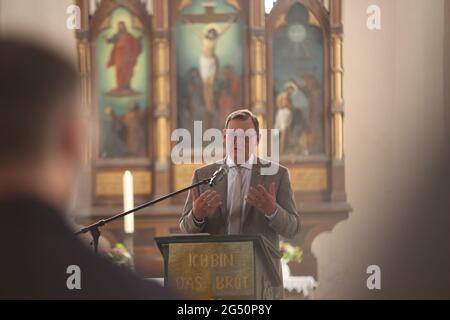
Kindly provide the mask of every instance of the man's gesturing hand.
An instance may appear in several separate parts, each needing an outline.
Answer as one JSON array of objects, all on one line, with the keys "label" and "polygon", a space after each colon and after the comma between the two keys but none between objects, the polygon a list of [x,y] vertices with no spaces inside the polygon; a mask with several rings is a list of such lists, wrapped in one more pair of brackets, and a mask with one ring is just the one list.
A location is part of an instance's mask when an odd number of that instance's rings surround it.
[{"label": "man's gesturing hand", "polygon": [[220,196],[216,191],[207,190],[199,196],[197,189],[193,189],[192,191],[193,211],[192,211],[195,218],[199,220],[203,220],[206,217],[213,212],[222,204]]},{"label": "man's gesturing hand", "polygon": [[266,190],[263,185],[259,184],[256,188],[250,187],[248,193],[246,197],[246,201],[261,212],[268,216],[274,214],[277,208],[276,202],[275,183],[272,183],[270,186],[269,191]]}]

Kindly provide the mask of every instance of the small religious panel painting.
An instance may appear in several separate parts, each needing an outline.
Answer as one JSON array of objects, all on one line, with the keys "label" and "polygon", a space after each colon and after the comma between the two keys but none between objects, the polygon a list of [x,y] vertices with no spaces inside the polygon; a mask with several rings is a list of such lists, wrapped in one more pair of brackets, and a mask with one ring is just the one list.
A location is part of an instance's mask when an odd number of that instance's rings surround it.
[{"label": "small religious panel painting", "polygon": [[324,48],[323,34],[314,17],[303,5],[297,3],[292,6],[287,13],[279,17],[273,36],[272,56],[273,74],[274,119],[273,128],[280,130],[280,152],[282,157],[297,155],[305,156],[323,154],[325,150],[324,123]]},{"label": "small religious panel painting", "polygon": [[193,130],[193,121],[202,121],[204,129],[222,127],[228,114],[240,108],[243,102],[243,81],[245,70],[245,26],[242,16],[241,2],[237,0],[186,0],[178,2],[176,21],[176,60],[177,82],[177,101],[178,127]]},{"label": "small religious panel painting", "polygon": [[148,152],[149,130],[148,126],[150,97],[149,86],[149,63],[148,55],[149,41],[145,34],[143,26],[139,19],[126,9],[119,6],[103,23],[103,28],[95,40],[96,50],[95,64],[96,68],[96,93],[98,105],[98,114],[100,129],[99,159],[125,158],[147,158]]}]

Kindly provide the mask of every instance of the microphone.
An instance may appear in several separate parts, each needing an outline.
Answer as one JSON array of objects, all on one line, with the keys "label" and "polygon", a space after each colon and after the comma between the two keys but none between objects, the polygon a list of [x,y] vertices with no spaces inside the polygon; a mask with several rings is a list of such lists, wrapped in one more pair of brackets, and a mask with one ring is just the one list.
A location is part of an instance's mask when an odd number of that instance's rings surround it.
[{"label": "microphone", "polygon": [[214,186],[219,182],[227,175],[229,170],[227,165],[225,164],[223,164],[218,170],[214,172],[213,176],[211,178],[209,184],[210,187]]}]

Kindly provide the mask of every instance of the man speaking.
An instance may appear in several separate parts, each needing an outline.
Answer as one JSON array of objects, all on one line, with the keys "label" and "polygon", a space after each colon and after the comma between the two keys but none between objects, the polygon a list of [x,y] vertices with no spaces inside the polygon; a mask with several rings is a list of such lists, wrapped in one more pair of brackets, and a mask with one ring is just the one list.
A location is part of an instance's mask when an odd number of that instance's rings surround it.
[{"label": "man speaking", "polygon": [[[239,110],[229,115],[226,121],[224,132],[227,156],[223,161],[205,166],[195,171],[193,179],[193,183],[209,178],[225,163],[229,168],[229,172],[222,182],[217,183],[214,187],[204,186],[192,190],[189,194],[184,207],[180,224],[181,231],[187,233],[232,234],[242,234],[263,235],[278,249],[280,236],[292,238],[300,231],[300,219],[296,207],[287,168],[259,158],[255,154],[256,146],[259,142],[259,123],[255,115],[248,110]],[[274,174],[265,174],[265,165],[270,165],[273,170]],[[253,137],[247,132],[254,132]]]}]

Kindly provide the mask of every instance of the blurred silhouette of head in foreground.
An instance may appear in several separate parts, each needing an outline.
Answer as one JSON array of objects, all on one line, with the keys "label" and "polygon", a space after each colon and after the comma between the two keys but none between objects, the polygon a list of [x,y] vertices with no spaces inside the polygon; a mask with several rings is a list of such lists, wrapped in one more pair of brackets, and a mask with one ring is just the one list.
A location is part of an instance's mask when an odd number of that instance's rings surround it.
[{"label": "blurred silhouette of head in foreground", "polygon": [[[78,174],[81,167],[86,134],[88,127],[82,118],[77,71],[68,61],[47,49],[25,41],[0,39],[0,217],[3,227],[0,233],[0,242],[5,243],[0,266],[0,299],[140,299],[174,299],[174,295],[156,284],[141,280],[135,275],[115,266],[101,257],[95,255],[74,235],[70,226],[60,214],[67,210],[73,199]],[[82,289],[70,290],[67,269],[76,265],[82,273]]]},{"label": "blurred silhouette of head in foreground", "polygon": [[67,61],[50,50],[28,42],[0,38],[0,199],[18,195],[31,195],[44,200],[58,208],[65,209],[71,200],[82,157],[84,143],[82,133],[84,133],[79,101],[78,78],[76,69]]}]

